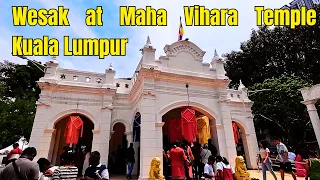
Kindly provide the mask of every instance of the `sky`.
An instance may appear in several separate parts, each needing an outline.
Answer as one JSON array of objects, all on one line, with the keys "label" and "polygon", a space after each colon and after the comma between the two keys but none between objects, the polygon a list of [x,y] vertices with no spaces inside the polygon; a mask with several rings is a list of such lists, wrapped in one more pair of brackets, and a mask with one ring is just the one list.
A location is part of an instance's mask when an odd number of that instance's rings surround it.
[{"label": "sky", "polygon": [[[83,70],[81,71],[103,72],[108,68],[111,62],[116,72],[116,77],[131,77],[133,74],[141,58],[141,52],[138,50],[145,45],[148,34],[149,35],[153,46],[157,49],[156,54],[156,58],[164,54],[163,48],[167,44],[171,44],[177,41],[179,24],[179,17],[182,16],[185,34],[183,38],[187,38],[205,51],[204,62],[210,62],[213,57],[215,48],[220,55],[226,53],[239,50],[240,43],[249,39],[251,31],[256,28],[256,13],[253,6],[264,6],[267,8],[279,8],[291,1],[289,0],[227,0],[225,1],[217,0],[154,0],[77,0],[70,1],[64,0],[30,0],[26,1],[18,0],[12,1],[0,0],[0,51],[2,55],[1,60],[6,60],[24,65],[27,61],[12,56],[12,36],[22,36],[26,38],[41,38],[46,35],[52,38],[56,38],[61,41],[59,46],[61,55],[57,57],[60,67],[70,69]],[[108,56],[104,59],[100,59],[92,56],[79,56],[71,57],[62,55],[63,42],[62,42],[63,36],[70,36],[70,38],[128,38],[129,42],[127,45],[127,55],[118,57],[114,56]],[[70,9],[68,16],[70,26],[67,27],[33,26],[18,27],[13,25],[11,6],[26,6],[37,9],[43,8],[47,9],[56,8],[60,5]],[[183,6],[192,6],[194,5],[202,5],[209,9],[218,8],[236,8],[239,13],[239,26],[235,27],[229,26],[219,27],[215,26],[207,27],[184,26],[184,19]],[[138,8],[144,8],[147,6],[151,6],[156,9],[165,8],[168,14],[168,26],[146,27],[119,26],[119,6],[135,6]],[[95,8],[98,6],[103,6],[103,22],[104,26],[88,27],[85,23],[85,13],[88,8]],[[38,56],[32,56],[27,58],[45,63],[52,57],[46,56],[42,57]]]}]

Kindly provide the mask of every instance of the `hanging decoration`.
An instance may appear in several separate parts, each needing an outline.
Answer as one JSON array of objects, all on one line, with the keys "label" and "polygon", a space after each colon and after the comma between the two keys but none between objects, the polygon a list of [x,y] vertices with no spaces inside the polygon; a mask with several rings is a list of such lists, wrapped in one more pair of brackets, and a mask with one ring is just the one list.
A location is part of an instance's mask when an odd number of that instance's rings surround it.
[{"label": "hanging decoration", "polygon": [[70,116],[70,117],[67,123],[65,132],[64,136],[67,144],[71,146],[72,145],[77,144],[78,142],[79,137],[82,137],[83,133],[83,122],[79,116]]},{"label": "hanging decoration", "polygon": [[181,113],[181,121],[182,137],[190,143],[192,143],[194,142],[196,138],[198,133],[197,132],[197,124],[196,119],[195,110],[189,107],[186,107],[185,109],[184,107]]},{"label": "hanging decoration", "polygon": [[210,129],[209,118],[206,116],[201,116],[197,118],[197,127],[199,143],[202,144],[208,144],[208,139],[212,138],[211,137]]},{"label": "hanging decoration", "polygon": [[169,127],[168,128],[169,132],[168,132],[170,143],[174,143],[181,140],[181,119],[172,119],[168,120]]},{"label": "hanging decoration", "polygon": [[238,144],[240,137],[240,133],[238,129],[238,127],[235,122],[232,122],[232,125],[234,137],[235,144]]}]

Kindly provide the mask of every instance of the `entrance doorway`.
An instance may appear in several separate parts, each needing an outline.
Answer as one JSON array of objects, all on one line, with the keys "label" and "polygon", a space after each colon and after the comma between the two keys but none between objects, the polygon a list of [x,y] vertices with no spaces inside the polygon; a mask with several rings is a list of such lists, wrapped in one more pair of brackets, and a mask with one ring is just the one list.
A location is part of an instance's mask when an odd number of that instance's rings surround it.
[{"label": "entrance doorway", "polygon": [[113,131],[109,144],[109,156],[108,169],[110,174],[113,174],[122,175],[126,174],[126,165],[125,158],[126,150],[128,145],[127,138],[125,134],[126,130],[126,128],[124,124],[120,122],[117,123],[113,125]]},{"label": "entrance doorway", "polygon": [[247,144],[247,142],[245,132],[245,128],[239,123],[234,121],[232,121],[232,125],[234,136],[236,148],[237,154],[237,156],[243,156],[245,160],[245,162],[248,168],[248,163],[250,159],[249,156],[249,150]]},{"label": "entrance doorway", "polygon": [[94,129],[94,125],[92,121],[85,116],[75,113],[76,114],[71,114],[57,121],[54,127],[56,131],[55,135],[52,138],[50,152],[51,150],[51,155],[49,155],[49,157],[53,165],[60,165],[60,155],[62,154],[63,150],[64,147],[67,146],[66,141],[64,136],[66,129],[66,125],[71,115],[72,116],[79,116],[83,122],[83,130],[82,137],[80,137],[80,133],[79,132],[79,137],[78,144],[74,145],[73,146],[72,148],[74,153],[75,159],[74,157],[75,163],[75,164],[78,168],[79,175],[81,175],[83,166],[84,156],[83,150],[86,148],[91,149],[92,146],[93,134],[92,130]]},{"label": "entrance doorway", "polygon": [[[163,134],[163,148],[164,152],[168,152],[172,148],[173,144],[178,141],[180,143],[185,139],[189,141],[189,145],[191,143],[200,150],[200,146],[209,146],[208,148],[212,155],[217,155],[219,152],[218,140],[216,132],[215,120],[213,116],[201,109],[194,107],[180,107],[171,110],[162,116],[162,120],[164,124],[162,128]],[[171,174],[171,169],[170,164],[166,161],[166,157],[163,157],[163,168],[164,174],[166,178],[170,178]],[[187,120],[186,115],[186,109],[192,110],[195,114],[193,120]],[[194,157],[201,161],[200,151],[192,148],[192,152]],[[197,176],[199,168],[195,166],[196,171],[193,171],[194,175]],[[194,134],[194,138],[185,137],[186,134]],[[187,128],[190,132],[185,132]],[[192,123],[193,127],[189,128]],[[194,130],[195,133],[191,132]]]}]

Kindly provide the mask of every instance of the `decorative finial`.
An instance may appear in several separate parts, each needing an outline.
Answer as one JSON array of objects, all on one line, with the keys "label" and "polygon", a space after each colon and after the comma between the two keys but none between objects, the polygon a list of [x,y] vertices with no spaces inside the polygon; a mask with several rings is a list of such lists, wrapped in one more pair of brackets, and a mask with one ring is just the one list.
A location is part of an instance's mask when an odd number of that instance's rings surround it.
[{"label": "decorative finial", "polygon": [[108,70],[114,70],[113,66],[112,68],[112,63],[110,63]]},{"label": "decorative finial", "polygon": [[242,82],[241,78],[240,81],[239,85],[238,90],[244,90],[246,88]]},{"label": "decorative finial", "polygon": [[215,48],[214,57],[219,57],[218,53],[217,52]]},{"label": "decorative finial", "polygon": [[151,43],[150,37],[148,35],[146,44],[150,45]]},{"label": "decorative finial", "polygon": [[58,64],[57,57],[56,56],[52,56],[51,60],[49,61],[56,64]]}]

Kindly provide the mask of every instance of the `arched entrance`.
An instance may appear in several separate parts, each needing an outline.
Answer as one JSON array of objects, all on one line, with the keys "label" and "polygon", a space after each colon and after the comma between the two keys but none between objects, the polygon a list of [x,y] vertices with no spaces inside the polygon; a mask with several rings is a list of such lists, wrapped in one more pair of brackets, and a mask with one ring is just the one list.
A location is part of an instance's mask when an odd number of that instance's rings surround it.
[{"label": "arched entrance", "polygon": [[133,173],[131,174],[136,175],[139,177],[140,171],[140,145],[141,125],[140,127],[141,121],[141,114],[138,112],[137,112],[134,117],[133,120],[133,130],[132,139],[133,145],[135,152],[135,158],[136,162],[134,166]]},{"label": "arched entrance", "polygon": [[119,174],[123,175],[127,172],[126,171],[125,155],[126,151],[128,142],[127,141],[125,133],[126,132],[126,128],[124,124],[120,122],[115,123],[112,128],[112,133],[109,145],[109,161],[108,165],[109,173],[112,174]]},{"label": "arched entrance", "polygon": [[242,156],[246,159],[245,160],[248,168],[248,164],[250,164],[250,159],[248,145],[246,137],[246,134],[244,126],[243,126],[239,123],[235,121],[232,121],[232,125],[234,136],[236,148],[237,154],[237,156]]},{"label": "arched entrance", "polygon": [[[213,155],[217,155],[219,147],[218,144],[218,140],[216,126],[216,122],[213,116],[201,109],[196,107],[181,107],[175,108],[170,110],[162,116],[162,121],[164,124],[162,128],[163,136],[163,149],[166,153],[172,147],[172,143],[177,141],[181,142],[185,139],[189,139],[189,143],[193,143],[195,146],[198,145],[204,146],[210,144],[209,148]],[[193,128],[189,128],[185,127],[191,124],[195,125],[192,127],[196,129],[196,133],[193,139],[188,138],[184,137],[188,132],[182,132],[187,129],[189,130]],[[194,110],[195,116],[192,120],[193,122],[187,120],[185,113],[187,108]],[[164,158],[163,162],[163,166],[164,174],[167,178],[170,178],[170,169]],[[199,155],[194,154],[194,156],[201,156]],[[191,134],[193,132],[189,132]]]},{"label": "arched entrance", "polygon": [[49,155],[49,159],[51,156],[51,160],[52,164],[56,165],[60,165],[60,155],[62,154],[63,150],[64,147],[67,146],[66,141],[64,135],[66,131],[66,127],[67,123],[70,118],[70,116],[79,116],[81,119],[83,123],[83,130],[82,137],[80,137],[80,133],[79,132],[79,137],[78,144],[72,146],[73,151],[75,156],[75,163],[79,170],[79,174],[80,176],[82,172],[83,160],[84,158],[83,151],[86,147],[87,148],[91,149],[92,146],[93,134],[92,130],[94,129],[94,125],[92,121],[88,118],[87,117],[82,115],[82,114],[75,113],[64,117],[56,122],[54,125],[54,128],[56,131],[55,135],[52,138],[51,148],[51,152]]}]

